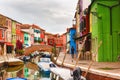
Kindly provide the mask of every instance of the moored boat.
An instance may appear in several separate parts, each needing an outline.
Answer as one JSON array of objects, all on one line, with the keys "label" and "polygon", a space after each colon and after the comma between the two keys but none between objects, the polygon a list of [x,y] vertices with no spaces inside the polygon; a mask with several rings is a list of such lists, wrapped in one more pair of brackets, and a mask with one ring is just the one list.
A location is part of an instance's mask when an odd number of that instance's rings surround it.
[{"label": "moored boat", "polygon": [[[71,73],[70,69],[62,68],[59,67],[55,68],[51,68],[50,71],[51,69],[50,77],[51,79],[56,80],[74,80],[73,77],[72,75],[71,77]],[[87,80],[82,76],[81,76],[81,80]]]},{"label": "moored boat", "polygon": [[39,65],[40,71],[41,73],[42,71],[42,74],[46,75],[50,75],[50,71],[51,73],[50,68],[53,68],[57,66],[52,62],[51,62],[50,58],[40,58],[40,62],[37,63],[38,67]]},{"label": "moored boat", "polygon": [[21,60],[16,58],[10,58],[4,62],[8,65],[6,66],[16,66],[23,65],[25,63]]},{"label": "moored boat", "polygon": [[8,78],[5,80],[28,80],[25,78],[21,78],[18,77],[14,78]]}]

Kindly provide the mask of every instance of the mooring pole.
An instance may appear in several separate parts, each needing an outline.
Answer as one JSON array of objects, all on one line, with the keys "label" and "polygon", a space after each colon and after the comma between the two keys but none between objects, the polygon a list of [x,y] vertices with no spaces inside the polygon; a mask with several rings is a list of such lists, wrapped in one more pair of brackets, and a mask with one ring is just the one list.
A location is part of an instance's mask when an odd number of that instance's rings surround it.
[{"label": "mooring pole", "polygon": [[[94,60],[92,60],[89,65],[87,70],[84,76],[85,78],[87,75],[87,74],[91,67],[94,62]],[[98,54],[98,50],[100,47],[102,43],[102,42],[101,40],[97,48],[96,49],[94,56],[95,59],[97,54]]]},{"label": "mooring pole", "polygon": [[66,51],[65,53],[61,66],[63,66],[67,53]]},{"label": "mooring pole", "polygon": [[87,37],[86,35],[81,46],[80,50],[78,50],[79,54],[78,52],[78,58],[77,56],[76,62],[73,68],[73,69],[77,66],[81,53],[84,46],[85,42],[87,38]]}]

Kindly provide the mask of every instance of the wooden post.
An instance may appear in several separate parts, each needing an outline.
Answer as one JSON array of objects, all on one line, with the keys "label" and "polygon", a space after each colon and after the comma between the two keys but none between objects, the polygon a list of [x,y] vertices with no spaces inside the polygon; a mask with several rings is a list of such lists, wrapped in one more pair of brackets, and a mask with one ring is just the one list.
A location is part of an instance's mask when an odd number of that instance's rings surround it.
[{"label": "wooden post", "polygon": [[61,66],[63,66],[67,53],[66,51],[65,53]]},{"label": "wooden post", "polygon": [[77,66],[81,53],[85,43],[87,37],[86,35],[81,46],[80,50],[78,50],[78,59],[77,57],[76,62],[73,68],[73,69]]},{"label": "wooden post", "polygon": [[55,63],[56,63],[60,54],[60,52],[59,52],[57,57],[55,61]]},{"label": "wooden post", "polygon": [[[85,77],[86,77],[89,70],[94,62],[94,60],[92,60],[89,65],[87,70],[84,76]],[[99,49],[102,43],[102,41],[100,41],[100,42],[97,48],[96,47],[95,55],[93,56],[95,59],[98,52],[98,48]]]}]

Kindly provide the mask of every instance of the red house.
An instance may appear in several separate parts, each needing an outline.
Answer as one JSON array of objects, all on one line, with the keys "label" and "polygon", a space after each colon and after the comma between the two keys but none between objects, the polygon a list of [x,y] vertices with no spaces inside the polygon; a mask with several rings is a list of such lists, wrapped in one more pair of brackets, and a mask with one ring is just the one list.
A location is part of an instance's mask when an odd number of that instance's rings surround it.
[{"label": "red house", "polygon": [[40,35],[41,43],[39,44],[45,44],[45,30],[41,28],[40,29]]}]

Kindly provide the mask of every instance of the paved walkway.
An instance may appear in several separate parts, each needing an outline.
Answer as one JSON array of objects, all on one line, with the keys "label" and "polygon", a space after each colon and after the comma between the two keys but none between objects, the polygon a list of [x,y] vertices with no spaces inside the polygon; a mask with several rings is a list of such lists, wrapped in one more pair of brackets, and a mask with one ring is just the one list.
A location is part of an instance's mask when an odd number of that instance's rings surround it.
[{"label": "paved walkway", "polygon": [[[89,71],[90,72],[92,73],[101,75],[110,77],[120,79],[120,62],[94,62],[91,67]],[[67,54],[64,62],[64,65],[70,67],[74,67],[74,65],[76,62],[76,61],[75,59],[72,63],[71,55],[69,54]],[[88,65],[89,66],[91,61],[84,60],[80,60],[78,63],[78,67],[79,65],[80,67],[83,71],[86,71],[88,69]],[[58,58],[57,63],[61,64],[63,60],[64,54],[65,53],[60,53],[59,57]]]}]

